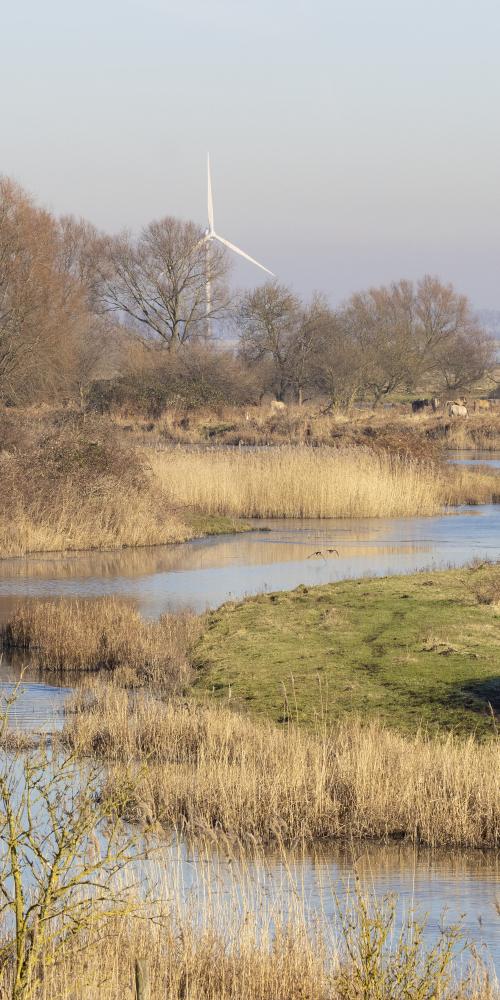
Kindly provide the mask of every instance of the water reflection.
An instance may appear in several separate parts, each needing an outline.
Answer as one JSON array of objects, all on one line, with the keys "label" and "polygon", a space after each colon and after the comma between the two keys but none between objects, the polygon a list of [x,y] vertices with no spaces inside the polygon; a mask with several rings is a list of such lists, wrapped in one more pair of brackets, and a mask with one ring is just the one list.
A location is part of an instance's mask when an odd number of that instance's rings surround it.
[{"label": "water reflection", "polygon": [[16,700],[9,710],[9,729],[16,733],[48,733],[63,729],[64,723],[64,704],[73,689],[59,683],[56,677],[47,683],[47,673],[43,680],[35,679],[36,673],[32,671],[21,675],[21,668],[3,659],[0,666],[0,704],[4,710],[6,698],[11,696],[16,685],[19,684]]},{"label": "water reflection", "polygon": [[[433,566],[460,565],[474,557],[500,558],[500,506],[487,506],[479,508],[464,508],[461,512],[434,518],[381,520],[365,519],[255,522],[257,529],[249,534],[214,537],[180,545],[127,550],[111,553],[86,553],[62,557],[52,556],[0,561],[0,621],[9,618],[19,601],[61,597],[88,598],[113,594],[132,602],[145,616],[154,617],[168,610],[189,607],[199,611],[248,594],[294,588],[300,584],[314,585],[350,577],[404,573]],[[48,674],[24,673],[22,701],[16,709],[16,725],[59,726],[64,695],[58,693],[58,677],[50,675],[50,687],[43,683]],[[0,668],[0,680],[6,692],[16,680],[26,658],[4,658]],[[340,555],[326,553],[328,548],[335,548]]]},{"label": "water reflection", "polygon": [[[471,507],[433,518],[265,521],[254,522],[255,531],[245,534],[206,538],[179,545],[126,550],[110,553],[94,553],[6,560],[0,562],[0,621],[7,618],[18,601],[25,598],[90,597],[113,595],[132,600],[146,617],[156,617],[168,610],[191,608],[198,611],[216,607],[229,599],[239,599],[254,593],[294,588],[300,584],[314,585],[347,578],[412,572],[424,568],[463,564],[476,556],[495,559],[500,557],[500,506]],[[339,555],[313,556],[329,548],[337,548]]]},{"label": "water reflection", "polygon": [[491,469],[500,469],[500,451],[491,451],[471,450],[469,451],[463,451],[449,452],[448,460],[452,464],[471,466],[483,465]]},{"label": "water reflection", "polygon": [[222,931],[229,920],[235,924],[251,911],[265,927],[277,919],[285,920],[300,912],[313,925],[318,917],[334,930],[340,913],[354,896],[356,879],[362,892],[380,898],[393,894],[397,896],[398,924],[414,911],[422,918],[427,916],[426,941],[430,946],[438,934],[445,910],[445,923],[461,922],[467,940],[485,948],[500,972],[500,920],[496,908],[500,898],[500,860],[495,853],[418,850],[406,845],[342,844],[311,852],[283,852],[255,858],[228,856],[216,848],[196,848],[174,838],[169,846],[160,848],[160,859],[154,853],[150,863],[144,862],[144,870],[151,886],[165,884],[196,912],[207,912],[211,922],[218,917]]}]

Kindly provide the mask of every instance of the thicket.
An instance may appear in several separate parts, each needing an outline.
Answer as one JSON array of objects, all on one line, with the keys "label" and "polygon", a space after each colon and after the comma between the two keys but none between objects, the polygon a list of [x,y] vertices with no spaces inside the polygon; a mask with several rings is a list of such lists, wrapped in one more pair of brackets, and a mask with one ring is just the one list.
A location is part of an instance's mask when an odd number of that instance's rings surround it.
[{"label": "thicket", "polygon": [[43,422],[39,433],[34,433],[23,448],[18,444],[0,453],[0,555],[17,555],[29,551],[119,547],[123,545],[154,544],[161,541],[182,540],[186,532],[173,514],[165,497],[155,485],[145,463],[137,451],[122,444],[116,431],[107,421],[84,421],[77,414],[58,414],[48,429]]}]

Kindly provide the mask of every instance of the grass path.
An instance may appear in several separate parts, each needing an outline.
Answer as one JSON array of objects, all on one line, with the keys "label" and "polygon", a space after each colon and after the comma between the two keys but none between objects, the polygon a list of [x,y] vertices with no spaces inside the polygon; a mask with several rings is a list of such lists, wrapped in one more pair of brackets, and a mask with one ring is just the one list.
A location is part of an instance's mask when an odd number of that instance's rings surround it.
[{"label": "grass path", "polygon": [[240,604],[228,604],[210,616],[208,628],[196,647],[195,662],[199,672],[194,691],[199,695],[231,700],[234,706],[243,706],[259,715],[284,723],[289,717],[311,726],[320,716],[333,720],[350,713],[379,718],[403,731],[413,731],[421,725],[489,735],[494,729],[489,704],[500,713],[500,602],[500,566],[378,579],[363,579],[251,598]]}]

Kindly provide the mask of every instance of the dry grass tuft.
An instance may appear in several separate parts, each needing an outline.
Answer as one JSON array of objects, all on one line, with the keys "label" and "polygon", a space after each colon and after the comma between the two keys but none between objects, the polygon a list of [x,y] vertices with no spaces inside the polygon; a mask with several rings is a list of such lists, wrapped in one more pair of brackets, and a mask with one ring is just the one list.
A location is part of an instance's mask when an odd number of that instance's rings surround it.
[{"label": "dry grass tuft", "polygon": [[67,723],[66,736],[83,754],[100,753],[111,762],[146,760],[137,798],[137,813],[192,835],[220,833],[238,841],[260,845],[271,843],[308,844],[332,838],[357,837],[404,837],[421,844],[491,848],[500,846],[500,739],[483,744],[451,735],[439,739],[420,734],[406,738],[375,723],[366,726],[351,720],[312,735],[290,724],[283,729],[243,717],[225,709],[129,697],[127,692],[100,682],[74,697],[74,715]]},{"label": "dry grass tuft", "polygon": [[180,691],[190,679],[189,652],[202,627],[203,619],[188,613],[174,615],[166,614],[157,621],[145,621],[133,606],[112,597],[86,601],[33,601],[19,607],[9,621],[0,631],[0,642],[3,647],[23,650],[30,653],[34,665],[45,670],[70,670],[85,671],[110,670],[117,671],[120,682],[132,684],[146,680],[163,690]]},{"label": "dry grass tuft", "polygon": [[490,605],[495,608],[500,606],[500,564],[493,564],[485,566],[479,562],[479,565],[473,567],[469,576],[468,583],[469,587],[478,603],[482,605]]}]

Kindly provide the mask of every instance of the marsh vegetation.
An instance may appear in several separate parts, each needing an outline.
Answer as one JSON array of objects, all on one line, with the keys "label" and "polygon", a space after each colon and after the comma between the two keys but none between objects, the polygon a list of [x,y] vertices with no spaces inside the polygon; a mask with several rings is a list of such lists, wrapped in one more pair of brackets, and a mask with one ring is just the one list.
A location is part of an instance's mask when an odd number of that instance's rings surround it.
[{"label": "marsh vegetation", "polygon": [[3,648],[29,654],[30,660],[39,670],[58,671],[111,672],[129,686],[149,684],[160,690],[172,693],[181,690],[191,679],[190,651],[203,626],[203,618],[190,614],[164,615],[158,620],[146,621],[130,603],[109,598],[78,602],[69,600],[31,602],[20,606],[0,631],[0,641]]},{"label": "marsh vegetation", "polygon": [[[315,796],[316,824],[324,825],[333,803],[326,770],[334,764],[334,781],[342,777],[336,809],[352,810],[356,791],[360,816],[374,779],[358,756],[364,745],[349,731],[338,733],[328,756],[299,730],[272,734],[272,727],[254,727],[228,711],[140,702],[144,716],[119,732],[111,685],[101,683],[101,702],[93,684],[97,713],[113,719],[115,746],[83,747],[81,728],[57,740],[3,756],[0,766],[0,862],[2,874],[1,990],[11,1000],[92,1000],[97,995],[113,1000],[133,993],[134,966],[139,958],[150,983],[152,1000],[165,996],[195,1000],[259,1000],[269,996],[283,1000],[307,996],[315,1000],[371,1000],[439,997],[443,1000],[496,1000],[498,993],[487,964],[472,949],[463,960],[464,942],[458,925],[446,920],[430,942],[423,917],[409,910],[402,919],[393,897],[367,898],[357,876],[354,887],[340,896],[333,885],[326,890],[335,920],[320,912],[312,918],[294,883],[285,846],[292,829],[303,847],[312,816],[305,818],[302,795]],[[198,838],[197,889],[191,899],[186,893],[181,870],[166,869],[148,790],[157,785],[162,773],[165,781],[156,800],[176,797],[175,816],[178,829],[182,827],[180,808],[185,810],[185,831]],[[281,862],[291,877],[285,908],[278,895],[273,902],[263,881],[255,879],[255,862],[264,866],[264,832],[269,824]],[[373,727],[365,747],[374,767],[387,766],[400,749]],[[203,862],[213,851],[214,837],[223,842],[232,879],[224,881]],[[437,801],[442,824],[466,823],[471,837],[470,821],[448,787],[446,804],[454,814],[447,820]],[[423,778],[429,794],[435,794],[439,765],[428,756]],[[121,819],[135,814],[146,820],[151,832],[146,841]],[[379,807],[397,806],[385,780],[386,801],[380,796]],[[406,744],[406,760],[414,750],[422,766],[422,747]],[[475,754],[468,764],[488,767],[490,762]],[[238,836],[233,823],[244,814],[247,819]],[[219,778],[218,801],[212,800],[214,775]],[[437,831],[427,802],[424,818]],[[254,829],[248,827],[249,809],[254,806]],[[271,794],[275,816],[263,801]],[[298,768],[297,778],[291,783],[288,769]],[[487,812],[487,796],[475,805]],[[173,762],[182,780],[175,786]],[[269,775],[259,791],[266,767]],[[459,973],[454,962],[462,954]],[[192,800],[187,781],[194,783]]]},{"label": "marsh vegetation", "polygon": [[[347,916],[336,933],[322,920],[313,931],[298,911],[284,924],[278,914],[257,928],[250,915],[262,900],[253,896],[242,901],[248,906],[243,917],[232,916],[229,932],[221,928],[221,912],[206,904],[197,921],[187,911],[180,894],[173,894],[171,912],[164,906],[151,921],[140,904],[130,905],[131,915],[102,920],[97,911],[92,925],[64,947],[55,960],[48,949],[40,969],[42,982],[28,981],[26,993],[17,995],[20,1000],[117,1000],[134,996],[135,965],[138,955],[148,978],[150,1000],[268,1000],[407,1000],[434,1000],[498,1000],[498,991],[491,975],[477,958],[470,956],[468,973],[457,973],[454,958],[462,946],[459,927],[445,925],[432,947],[423,943],[424,920],[409,916],[403,929],[397,926],[391,899],[376,904],[354,898]],[[7,997],[11,995],[12,975],[8,961],[0,974],[0,983]]]},{"label": "marsh vegetation", "polygon": [[[36,552],[131,547],[180,542],[198,535],[243,530],[245,518],[356,517],[432,516],[448,506],[496,502],[500,494],[500,475],[497,470],[449,464],[433,417],[403,417],[391,424],[385,417],[308,415],[299,407],[272,418],[264,407],[246,422],[239,411],[243,427],[261,426],[260,439],[274,447],[233,448],[223,443],[228,437],[223,419],[218,431],[213,412],[184,419],[173,412],[156,423],[146,424],[139,419],[126,424],[119,416],[98,417],[69,410],[38,409],[31,411],[0,411],[0,557]],[[479,414],[467,424],[467,433],[477,431],[488,419],[496,429],[496,417]]]},{"label": "marsh vegetation", "polygon": [[219,832],[235,841],[251,843],[310,843],[341,837],[405,837],[418,843],[496,848],[500,832],[500,748],[496,718],[499,691],[495,665],[498,658],[499,569],[487,565],[461,570],[386,579],[354,581],[260,597],[224,607],[205,620],[188,615],[166,616],[157,622],[144,622],[130,606],[115,600],[27,604],[16,611],[1,633],[4,646],[30,650],[34,664],[43,669],[102,670],[97,677],[79,687],[68,709],[65,737],[81,756],[96,755],[120,770],[134,760],[142,767],[134,814],[191,835]]},{"label": "marsh vegetation", "polygon": [[[336,936],[325,920],[307,923],[298,890],[296,911],[263,919],[265,895],[234,893],[240,910],[221,925],[213,901],[190,913],[183,887],[163,886],[163,907],[125,892],[107,876],[121,876],[126,857],[108,847],[124,816],[161,837],[172,830],[198,843],[224,843],[231,854],[273,846],[287,864],[285,847],[367,837],[488,850],[499,847],[500,815],[498,708],[498,567],[475,566],[467,570],[394,579],[367,580],[264,596],[224,607],[207,618],[181,613],[146,622],[131,603],[110,599],[24,603],[12,612],[0,635],[4,650],[15,650],[44,674],[79,677],[60,740],[20,742],[3,726],[0,771],[0,991],[14,1000],[117,1000],[131,993],[133,959],[149,954],[153,1000],[168,996],[186,1000],[487,1000],[496,989],[482,969],[455,984],[456,927],[443,932],[434,948],[424,945],[422,924],[411,916],[400,931],[391,902],[370,905],[360,894],[341,912]],[[428,518],[454,505],[498,502],[500,476],[492,470],[450,467],[448,449],[500,447],[496,345],[474,316],[466,297],[429,275],[354,294],[335,310],[318,294],[306,303],[276,281],[229,300],[225,252],[214,250],[210,315],[206,312],[206,261],[201,229],[171,217],[152,222],[139,233],[104,234],[82,220],[43,212],[15,182],[2,178],[0,190],[0,558],[45,552],[151,546],[247,528],[240,518]],[[468,420],[452,420],[447,406],[410,416],[413,395],[450,399],[471,395]],[[234,347],[207,340],[207,326],[231,321],[237,338]],[[21,558],[12,573],[24,574]]]},{"label": "marsh vegetation", "polygon": [[115,766],[110,776],[110,791],[131,760],[144,763],[133,815],[193,837],[216,835],[249,845],[309,845],[338,838],[405,838],[418,844],[496,848],[500,840],[500,743],[493,737],[483,744],[451,734],[404,736],[376,722],[367,723],[355,718],[345,718],[337,725],[318,725],[314,731],[304,730],[292,722],[284,726],[238,714],[228,707],[132,698],[128,692],[100,681],[76,693],[64,735],[79,753],[102,756]]}]

